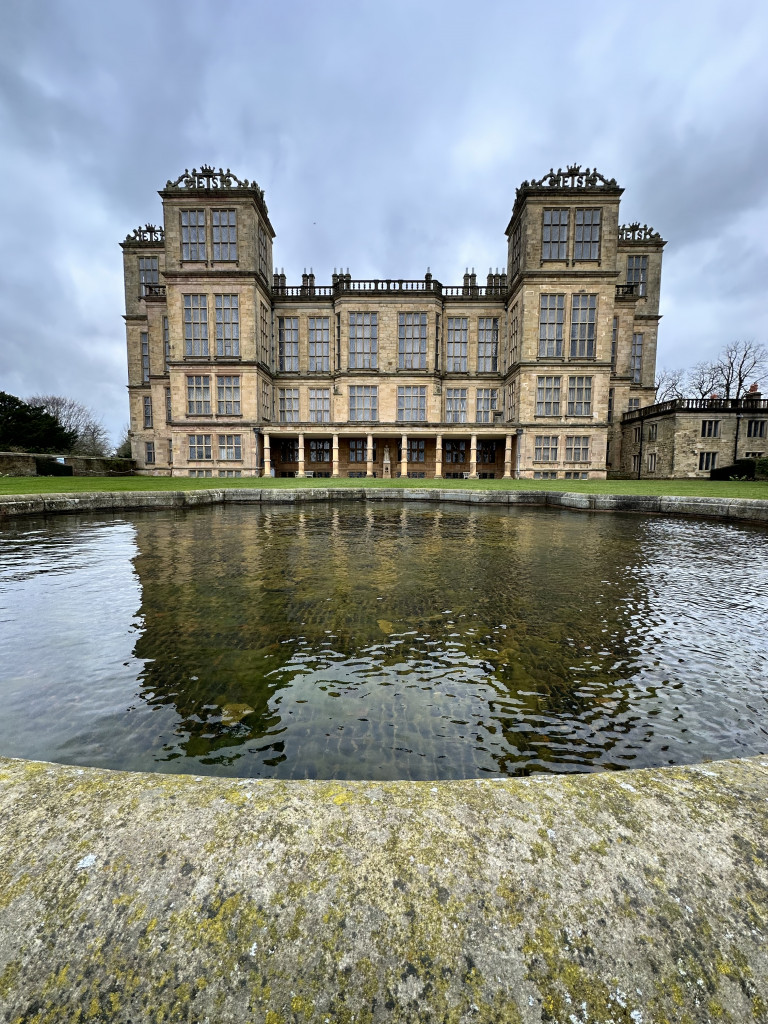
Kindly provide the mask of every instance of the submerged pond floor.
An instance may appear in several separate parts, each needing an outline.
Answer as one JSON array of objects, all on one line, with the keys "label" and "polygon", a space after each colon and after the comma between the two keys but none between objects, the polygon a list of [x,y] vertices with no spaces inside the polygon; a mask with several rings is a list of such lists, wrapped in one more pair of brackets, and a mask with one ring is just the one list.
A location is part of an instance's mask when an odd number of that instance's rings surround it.
[{"label": "submerged pond floor", "polygon": [[768,749],[768,533],[762,528],[681,519],[515,508],[350,503],[339,506],[238,506],[9,521],[0,528],[0,754],[110,768],[249,777],[428,780],[646,767],[765,753]]}]

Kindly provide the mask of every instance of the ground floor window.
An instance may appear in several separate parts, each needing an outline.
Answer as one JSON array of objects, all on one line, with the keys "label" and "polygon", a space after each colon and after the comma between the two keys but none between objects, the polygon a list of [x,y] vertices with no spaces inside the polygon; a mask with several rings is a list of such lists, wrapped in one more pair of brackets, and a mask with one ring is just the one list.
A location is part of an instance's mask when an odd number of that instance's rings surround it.
[{"label": "ground floor window", "polygon": [[219,460],[241,460],[242,456],[242,435],[226,434],[218,436],[219,452]]},{"label": "ground floor window", "polygon": [[590,453],[589,444],[590,440],[589,436],[566,436],[566,461],[589,461],[590,457]]},{"label": "ground floor window", "polygon": [[203,478],[208,477],[212,477],[212,470],[197,470],[193,469],[188,471],[190,477]]},{"label": "ground floor window", "polygon": [[[413,440],[409,439],[407,443],[407,462],[425,462],[425,441],[418,439]],[[400,442],[398,445],[398,461],[402,461],[402,446]]]},{"label": "ground floor window", "polygon": [[559,439],[557,435],[535,435],[534,461],[555,462],[558,458],[558,443]]},{"label": "ground floor window", "polygon": [[657,453],[653,452],[648,453],[647,460],[647,468],[649,473],[655,473],[657,468]]},{"label": "ground floor window", "polygon": [[299,449],[299,445],[298,440],[289,439],[281,442],[280,447],[280,461],[284,463],[298,463]]},{"label": "ground floor window", "polygon": [[211,435],[206,434],[204,435],[188,435],[189,453],[189,461],[210,460],[212,457],[212,452]]},{"label": "ground floor window", "polygon": [[557,479],[558,475],[556,471],[535,471],[533,475],[533,479]]},{"label": "ground floor window", "polygon": [[565,479],[588,479],[589,477],[588,472],[567,471],[563,474]]},{"label": "ground floor window", "polygon": [[311,439],[309,443],[309,461],[315,463],[326,463],[331,461],[331,441],[328,439]]},{"label": "ground floor window", "polygon": [[146,464],[155,464],[155,447],[154,442],[145,442],[145,460]]},{"label": "ground floor window", "polygon": [[[367,439],[350,439],[349,444],[349,462],[367,462]],[[371,458],[373,462],[377,460],[377,454],[376,443],[374,442]]]},{"label": "ground floor window", "polygon": [[716,468],[717,460],[717,452],[699,452],[699,471],[709,471]]},{"label": "ground floor window", "polygon": [[242,474],[240,470],[218,470],[218,477],[234,478],[241,477]]},{"label": "ground floor window", "polygon": [[478,446],[477,461],[484,464],[495,464],[496,460],[496,441],[481,441]]},{"label": "ground floor window", "polygon": [[466,440],[451,440],[449,439],[444,442],[444,459],[446,463],[464,463],[466,460]]}]

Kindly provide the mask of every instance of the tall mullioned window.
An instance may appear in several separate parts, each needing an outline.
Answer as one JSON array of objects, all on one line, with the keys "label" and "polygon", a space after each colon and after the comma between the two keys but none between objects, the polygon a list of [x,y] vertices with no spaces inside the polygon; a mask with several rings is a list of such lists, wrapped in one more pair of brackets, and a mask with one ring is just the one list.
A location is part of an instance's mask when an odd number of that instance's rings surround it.
[{"label": "tall mullioned window", "polygon": [[539,347],[538,352],[539,358],[560,358],[563,354],[563,334],[565,299],[564,294],[542,294],[540,299]]},{"label": "tall mullioned window", "polygon": [[349,391],[349,421],[378,421],[378,386],[350,386]]},{"label": "tall mullioned window", "polygon": [[596,260],[600,258],[601,209],[577,209],[575,217],[574,260]]},{"label": "tall mullioned window", "polygon": [[141,332],[140,336],[141,352],[142,382],[148,382],[150,377],[149,344],[149,337],[148,332]]},{"label": "tall mullioned window", "polygon": [[426,387],[418,386],[413,387],[406,386],[397,388],[397,421],[426,421]]},{"label": "tall mullioned window", "polygon": [[278,371],[297,372],[299,368],[299,350],[298,317],[278,317]]},{"label": "tall mullioned window", "polygon": [[536,416],[560,416],[560,408],[561,376],[538,376],[537,381],[537,389]]},{"label": "tall mullioned window", "polygon": [[461,423],[467,422],[467,388],[448,388],[446,391],[446,412],[445,414],[446,422]]},{"label": "tall mullioned window", "polygon": [[643,338],[643,333],[634,333],[633,336],[631,353],[630,370],[633,382],[640,383],[642,374]]},{"label": "tall mullioned window", "polygon": [[192,294],[183,296],[184,309],[185,355],[193,357],[207,357],[209,353],[207,310],[207,295]]},{"label": "tall mullioned window", "polygon": [[399,313],[398,318],[398,368],[403,369],[425,369],[427,364],[427,313]]},{"label": "tall mullioned window", "polygon": [[572,309],[570,358],[595,358],[595,339],[597,295],[573,295],[572,300]]},{"label": "tall mullioned window", "polygon": [[237,261],[237,237],[236,210],[212,210],[212,229],[213,261]]},{"label": "tall mullioned window", "polygon": [[147,294],[147,285],[157,285],[159,282],[158,257],[139,257],[139,270],[140,296],[143,297]]},{"label": "tall mullioned window", "polygon": [[226,357],[239,357],[240,353],[239,340],[239,308],[237,295],[215,295],[217,356]]},{"label": "tall mullioned window", "polygon": [[210,390],[210,377],[206,375],[188,375],[187,379],[187,409],[188,415],[210,415],[211,411]]},{"label": "tall mullioned window", "polygon": [[467,446],[465,440],[455,439],[446,439],[444,443],[444,461],[449,464],[464,463],[466,459]]},{"label": "tall mullioned window", "polygon": [[188,435],[189,453],[189,461],[210,460],[212,456],[211,434],[204,434],[202,435]]},{"label": "tall mullioned window", "polygon": [[478,361],[477,366],[478,372],[498,372],[498,350],[499,328],[498,318],[478,318]]},{"label": "tall mullioned window", "polygon": [[535,435],[534,457],[534,461],[545,462],[556,462],[558,459],[558,441],[559,439],[557,435]]},{"label": "tall mullioned window", "polygon": [[166,422],[171,422],[172,418],[171,387],[165,387],[165,414]]},{"label": "tall mullioned window", "polygon": [[720,437],[720,420],[702,420],[701,433],[701,437]]},{"label": "tall mullioned window", "polygon": [[164,352],[164,371],[167,375],[169,371],[170,353],[170,341],[169,320],[168,316],[162,316],[162,325]]},{"label": "tall mullioned window", "polygon": [[612,322],[611,349],[611,370],[615,372],[616,367],[618,332],[618,317],[614,316]]},{"label": "tall mullioned window", "polygon": [[566,260],[567,254],[569,211],[566,209],[544,209],[543,214],[542,239],[542,260]]},{"label": "tall mullioned window", "polygon": [[145,396],[143,401],[144,419],[144,429],[151,429],[153,425],[152,404],[152,400],[150,396]]},{"label": "tall mullioned window", "polygon": [[376,369],[378,365],[377,361],[378,345],[378,313],[357,313],[349,312],[349,369]]},{"label": "tall mullioned window", "polygon": [[747,436],[750,438],[764,438],[766,435],[766,420],[750,419],[747,424]]},{"label": "tall mullioned window", "polygon": [[263,419],[267,420],[271,420],[272,416],[272,408],[271,387],[266,381],[262,381],[262,393],[261,414]]},{"label": "tall mullioned window", "polygon": [[299,389],[291,389],[279,388],[278,393],[279,421],[284,423],[295,422],[299,422]]},{"label": "tall mullioned window", "polygon": [[309,461],[313,463],[327,463],[331,462],[332,448],[330,439],[310,439],[309,446]]},{"label": "tall mullioned window", "polygon": [[265,279],[268,278],[269,265],[268,254],[268,248],[267,233],[261,224],[259,224],[258,233],[258,249],[259,269]]},{"label": "tall mullioned window", "polygon": [[517,363],[519,356],[519,324],[518,307],[516,303],[512,310],[510,324],[510,364]]},{"label": "tall mullioned window", "polygon": [[269,315],[268,310],[265,304],[261,302],[260,307],[260,360],[265,364],[269,364]]},{"label": "tall mullioned window", "polygon": [[329,358],[330,354],[329,325],[330,321],[329,317],[309,317],[309,372],[330,372]]},{"label": "tall mullioned window", "polygon": [[156,460],[155,459],[155,446],[154,442],[145,442],[145,460],[146,464],[154,464]]},{"label": "tall mullioned window", "polygon": [[225,434],[223,435],[218,435],[219,455],[219,460],[233,460],[237,461],[242,459],[242,435],[238,434]]},{"label": "tall mullioned window", "polygon": [[481,423],[490,423],[493,419],[493,414],[498,407],[498,389],[484,388],[478,388],[476,395],[476,422]]},{"label": "tall mullioned window", "polygon": [[627,256],[627,284],[631,284],[635,286],[635,293],[640,296],[645,296],[647,289],[647,279],[648,259],[647,255]]},{"label": "tall mullioned window", "polygon": [[566,436],[566,461],[584,462],[589,461],[589,444],[590,440],[589,436],[580,436]]},{"label": "tall mullioned window", "polygon": [[[349,442],[349,462],[367,462],[368,456],[367,439],[351,439]],[[371,453],[371,460],[376,462],[377,456],[375,441]]]},{"label": "tall mullioned window", "polygon": [[[409,463],[425,462],[425,441],[422,439],[408,439],[406,450],[406,456]],[[402,455],[402,451],[400,451],[400,458]]]},{"label": "tall mullioned window", "polygon": [[205,210],[181,210],[182,261],[202,261],[206,259],[205,218]]},{"label": "tall mullioned window", "polygon": [[710,471],[716,468],[717,464],[717,452],[699,452],[699,471]]},{"label": "tall mullioned window", "polygon": [[592,376],[570,376],[569,380],[568,397],[568,416],[591,416],[592,388]]},{"label": "tall mullioned window", "polygon": [[467,352],[468,322],[467,318],[458,318],[448,317],[448,329],[446,359],[446,372],[467,372]]},{"label": "tall mullioned window", "polygon": [[521,224],[519,220],[512,233],[511,248],[510,271],[512,279],[521,269],[522,261],[522,233]]},{"label": "tall mullioned window", "polygon": [[309,421],[312,423],[325,423],[330,422],[330,389],[319,389],[309,388]]},{"label": "tall mullioned window", "polygon": [[217,405],[219,415],[239,415],[241,410],[240,375],[217,376]]}]

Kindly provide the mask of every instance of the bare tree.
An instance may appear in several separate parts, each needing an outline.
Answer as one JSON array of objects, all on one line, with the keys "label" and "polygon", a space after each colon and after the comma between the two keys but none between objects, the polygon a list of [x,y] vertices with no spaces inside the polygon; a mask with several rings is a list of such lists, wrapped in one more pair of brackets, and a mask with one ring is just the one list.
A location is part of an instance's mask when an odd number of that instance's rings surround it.
[{"label": "bare tree", "polygon": [[685,392],[690,396],[701,399],[709,399],[715,394],[720,394],[720,380],[716,364],[713,363],[702,362],[695,365],[687,374],[685,378]]},{"label": "bare tree", "polygon": [[34,395],[27,400],[27,404],[44,410],[55,418],[64,429],[74,434],[75,438],[71,450],[72,454],[91,456],[107,456],[111,448],[109,435],[102,421],[84,404],[72,398],[54,395]]},{"label": "bare tree", "polygon": [[656,388],[656,401],[660,403],[685,397],[685,383],[686,371],[682,369],[674,369],[662,368],[657,371]]},{"label": "bare tree", "polygon": [[768,349],[752,340],[737,340],[726,344],[712,365],[717,377],[715,390],[726,399],[739,399],[745,394],[752,383],[760,384],[768,378]]}]

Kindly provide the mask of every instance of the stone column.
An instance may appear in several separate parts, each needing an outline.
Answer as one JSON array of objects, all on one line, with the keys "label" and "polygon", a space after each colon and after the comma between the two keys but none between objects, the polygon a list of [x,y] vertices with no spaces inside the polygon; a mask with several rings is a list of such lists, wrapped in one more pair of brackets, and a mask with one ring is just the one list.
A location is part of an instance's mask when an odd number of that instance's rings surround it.
[{"label": "stone column", "polygon": [[478,479],[477,468],[477,434],[471,434],[470,461],[470,479]]},{"label": "stone column", "polygon": [[435,441],[435,479],[439,479],[442,478],[442,434],[437,434]]},{"label": "stone column", "polygon": [[264,467],[263,476],[272,476],[271,448],[270,445],[270,437],[268,433],[264,432],[263,437],[263,445]]},{"label": "stone column", "polygon": [[301,478],[305,477],[305,447],[304,434],[300,432],[298,439],[298,471],[297,476]]},{"label": "stone column", "polygon": [[373,468],[373,435],[369,432],[366,439],[366,477],[373,477],[374,473]]},{"label": "stone column", "polygon": [[337,432],[332,435],[332,477],[339,478],[339,437]]},{"label": "stone column", "polygon": [[507,479],[511,478],[512,472],[512,434],[507,434],[505,438],[504,469],[503,478]]},{"label": "stone column", "polygon": [[408,448],[407,450],[408,439],[406,434],[402,434],[401,439],[401,455],[400,474],[403,479],[407,478],[408,472]]}]

